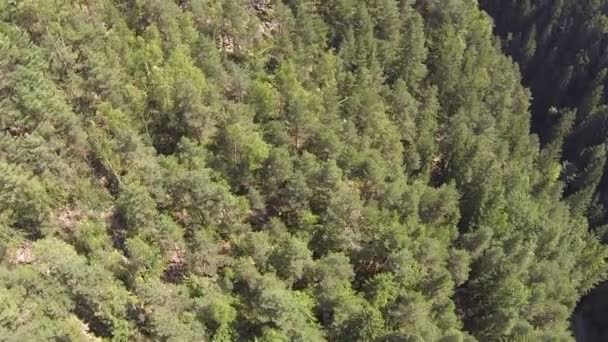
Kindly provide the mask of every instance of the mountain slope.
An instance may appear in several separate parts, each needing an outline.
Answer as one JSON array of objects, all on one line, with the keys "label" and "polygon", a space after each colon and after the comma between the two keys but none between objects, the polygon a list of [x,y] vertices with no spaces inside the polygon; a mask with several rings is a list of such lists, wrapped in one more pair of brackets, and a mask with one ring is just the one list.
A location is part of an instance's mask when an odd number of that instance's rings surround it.
[{"label": "mountain slope", "polygon": [[156,0],[30,1],[0,3],[0,142],[0,298],[0,336],[21,340],[58,339],[166,340],[369,341],[544,339],[572,340],[567,321],[579,297],[603,278],[606,250],[590,232],[584,217],[559,198],[564,186],[559,178],[562,134],[541,151],[537,136],[530,135],[529,92],[522,87],[517,67],[500,50],[489,19],[474,1],[270,1],[198,0],[173,2]]}]

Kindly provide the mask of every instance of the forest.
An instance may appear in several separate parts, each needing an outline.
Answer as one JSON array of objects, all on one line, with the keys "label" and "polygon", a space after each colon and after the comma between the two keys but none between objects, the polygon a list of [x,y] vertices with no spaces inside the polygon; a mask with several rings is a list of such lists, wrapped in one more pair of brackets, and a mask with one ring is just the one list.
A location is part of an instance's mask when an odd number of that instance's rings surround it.
[{"label": "forest", "polygon": [[608,0],[0,0],[0,341],[279,341],[460,342],[489,341],[574,341],[582,321],[589,341],[606,341],[602,318],[608,307],[608,251]]}]

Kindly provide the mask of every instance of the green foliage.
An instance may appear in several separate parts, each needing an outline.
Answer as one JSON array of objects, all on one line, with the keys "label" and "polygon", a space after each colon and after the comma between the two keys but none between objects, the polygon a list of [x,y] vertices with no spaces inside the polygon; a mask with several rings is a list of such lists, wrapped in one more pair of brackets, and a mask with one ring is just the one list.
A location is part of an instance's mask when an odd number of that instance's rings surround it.
[{"label": "green foliage", "polygon": [[[607,251],[589,230],[584,215],[603,223],[604,198],[595,191],[603,186],[605,109],[603,105],[604,73],[599,69],[577,111],[551,110],[551,127],[539,137],[530,134],[529,93],[521,84],[518,69],[497,47],[490,20],[473,1],[313,0],[56,1],[0,1],[0,330],[0,340],[321,341],[428,341],[569,340],[569,317],[578,299],[604,278]],[[515,38],[526,63],[535,63],[540,53],[555,55],[539,37],[554,35],[541,23]],[[577,88],[588,63],[568,64],[557,85]],[[525,18],[537,15],[534,0],[519,8]],[[590,29],[605,27],[605,19],[595,18]],[[562,150],[570,162],[561,165]]]},{"label": "green foliage", "polygon": [[[519,62],[523,73],[525,84],[531,88],[534,94],[532,105],[533,130],[540,135],[542,143],[555,145],[553,134],[562,124],[556,114],[561,107],[575,110],[574,126],[561,134],[564,147],[563,157],[570,169],[563,168],[563,178],[566,183],[566,195],[572,197],[571,203],[581,202],[574,205],[574,211],[589,217],[592,227],[606,223],[606,175],[604,167],[606,156],[599,156],[597,152],[605,142],[604,114],[606,105],[607,60],[602,52],[605,41],[606,16],[608,9],[606,1],[575,1],[567,0],[548,3],[535,0],[524,0],[499,3],[494,1],[482,0],[480,5],[493,16],[496,24],[496,32],[501,36],[504,49]],[[592,212],[587,209],[595,196],[596,203]],[[589,156],[591,150],[596,150],[595,157]]]}]

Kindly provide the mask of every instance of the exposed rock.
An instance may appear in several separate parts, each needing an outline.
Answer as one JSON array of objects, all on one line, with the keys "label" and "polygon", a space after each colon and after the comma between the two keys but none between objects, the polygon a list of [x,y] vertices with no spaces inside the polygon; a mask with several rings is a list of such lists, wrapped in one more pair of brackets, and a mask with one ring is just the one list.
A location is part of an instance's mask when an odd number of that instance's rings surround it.
[{"label": "exposed rock", "polygon": [[219,42],[218,43],[219,49],[223,52],[229,53],[232,54],[238,52],[242,50],[242,46],[239,45],[236,41],[235,37],[231,35],[227,34],[220,34],[218,37]]},{"label": "exposed rock", "polygon": [[274,21],[261,21],[258,27],[258,31],[259,35],[263,38],[269,38],[273,36],[277,31],[278,33],[279,26],[278,22]]},{"label": "exposed rock", "polygon": [[231,241],[227,240],[225,240],[220,242],[220,253],[223,254],[230,254],[230,253],[232,250],[232,245]]},{"label": "exposed rock", "polygon": [[250,3],[252,8],[259,14],[264,15],[268,15],[269,13],[272,9],[270,3],[270,1],[266,0],[251,0]]},{"label": "exposed rock", "polygon": [[20,246],[9,252],[9,259],[11,263],[16,264],[32,264],[35,260],[32,249],[32,243],[29,241],[23,241]]},{"label": "exposed rock", "polygon": [[180,282],[185,276],[187,272],[187,262],[185,256],[185,252],[181,247],[175,246],[168,252],[168,264],[164,271],[163,278],[166,282],[176,283]]},{"label": "exposed rock", "polygon": [[5,127],[5,131],[9,133],[11,136],[16,137],[21,136],[25,134],[29,133],[29,131],[27,127],[19,125],[12,125],[6,128]]},{"label": "exposed rock", "polygon": [[81,210],[70,208],[63,208],[58,212],[54,218],[54,220],[58,226],[64,233],[72,233],[76,227],[78,223],[82,222],[84,216]]},{"label": "exposed rock", "polygon": [[91,331],[89,324],[84,322],[76,316],[72,316],[71,319],[75,326],[79,328],[82,335],[82,338],[87,341],[91,341],[100,342],[102,341],[102,339],[94,335]]},{"label": "exposed rock", "polygon": [[[250,8],[254,15],[258,18],[259,22],[257,29],[252,32],[252,36],[254,39],[259,41],[271,38],[279,29],[279,22],[273,18],[273,7],[269,0],[250,0]],[[249,43],[241,41],[228,32],[224,31],[216,37],[216,44],[219,50],[225,53],[232,54],[236,54],[247,53],[251,47]]]}]

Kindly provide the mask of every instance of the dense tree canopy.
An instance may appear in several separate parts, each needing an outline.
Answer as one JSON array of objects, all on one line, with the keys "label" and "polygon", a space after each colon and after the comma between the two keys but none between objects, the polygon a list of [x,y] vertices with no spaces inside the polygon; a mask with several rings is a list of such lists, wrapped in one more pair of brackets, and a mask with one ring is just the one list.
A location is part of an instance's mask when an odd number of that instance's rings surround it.
[{"label": "dense tree canopy", "polygon": [[556,1],[522,0],[506,1],[480,0],[482,7],[494,17],[497,33],[501,36],[505,49],[521,66],[525,85],[530,87],[534,95],[532,109],[534,130],[540,134],[543,145],[552,141],[554,132],[562,120],[570,121],[567,112],[574,110],[573,126],[564,132],[564,161],[563,178],[567,185],[564,196],[569,197],[574,210],[588,216],[591,225],[607,242],[608,206],[608,173],[606,163],[607,156],[604,147],[607,135],[606,114],[608,75],[608,51],[606,47],[608,43],[608,2],[603,0],[584,1],[564,0]]},{"label": "dense tree canopy", "polygon": [[579,298],[605,277],[607,251],[586,221],[605,167],[606,151],[601,143],[586,143],[575,166],[562,165],[563,142],[595,135],[568,135],[571,126],[603,124],[597,91],[586,98],[587,117],[569,112],[539,138],[530,132],[530,92],[522,86],[518,67],[502,51],[490,19],[475,0],[180,0],[112,0],[0,1],[0,306],[0,340],[321,341],[426,341],[573,340],[568,321]]}]

